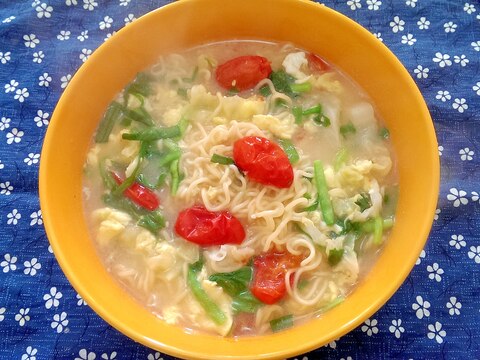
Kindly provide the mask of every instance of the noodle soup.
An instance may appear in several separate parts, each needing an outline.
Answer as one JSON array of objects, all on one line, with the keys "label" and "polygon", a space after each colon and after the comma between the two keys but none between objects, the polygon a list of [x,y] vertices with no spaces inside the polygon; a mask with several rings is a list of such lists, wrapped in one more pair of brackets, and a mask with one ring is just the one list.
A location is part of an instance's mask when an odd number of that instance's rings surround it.
[{"label": "noodle soup", "polygon": [[236,41],[211,44],[162,57],[153,67],[138,75],[114,100],[104,114],[87,157],[84,180],[84,205],[93,238],[108,271],[140,302],[166,322],[194,331],[230,336],[256,335],[279,331],[319,315],[342,302],[372,265],[394,222],[397,182],[388,133],[367,96],[347,77],[318,56],[289,45],[250,41]]}]

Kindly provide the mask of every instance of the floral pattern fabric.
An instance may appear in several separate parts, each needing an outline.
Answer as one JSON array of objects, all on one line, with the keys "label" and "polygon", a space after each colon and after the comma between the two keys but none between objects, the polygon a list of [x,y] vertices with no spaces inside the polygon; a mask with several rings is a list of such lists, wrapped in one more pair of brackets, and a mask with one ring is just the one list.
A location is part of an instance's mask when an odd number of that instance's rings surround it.
[{"label": "floral pattern fabric", "polygon": [[[323,3],[362,24],[397,55],[422,91],[433,118],[439,142],[442,174],[438,207],[429,240],[407,280],[386,305],[352,332],[310,353],[297,356],[297,360],[318,359],[480,359],[480,180],[480,3],[476,0],[324,0]],[[42,142],[55,106],[62,92],[76,71],[89,57],[95,49],[121,28],[145,13],[169,2],[164,0],[56,0],[12,1],[2,0],[0,4],[0,311],[0,359],[62,359],[83,360],[106,359],[168,359],[172,357],[149,349],[129,339],[100,319],[68,283],[53,255],[43,228],[43,221],[38,199],[38,171]]]}]

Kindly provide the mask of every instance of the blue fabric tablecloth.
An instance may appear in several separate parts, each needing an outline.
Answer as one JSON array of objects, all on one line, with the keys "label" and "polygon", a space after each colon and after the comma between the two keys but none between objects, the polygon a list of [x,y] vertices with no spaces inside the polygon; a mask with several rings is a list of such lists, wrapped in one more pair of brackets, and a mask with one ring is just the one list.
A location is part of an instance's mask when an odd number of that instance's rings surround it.
[{"label": "blue fabric tablecloth", "polygon": [[[480,3],[476,0],[324,0],[325,4],[345,14],[369,29],[397,55],[420,87],[433,117],[438,137],[442,168],[442,181],[437,213],[429,241],[404,285],[381,310],[352,332],[311,353],[301,355],[296,359],[480,359],[480,185],[478,168],[480,156]],[[0,359],[83,359],[143,359],[154,360],[171,358],[136,343],[109,326],[91,310],[69,284],[54,258],[43,228],[37,192],[38,171],[42,141],[52,112],[69,79],[95,49],[117,30],[149,11],[169,1],[137,0],[0,0]]]}]

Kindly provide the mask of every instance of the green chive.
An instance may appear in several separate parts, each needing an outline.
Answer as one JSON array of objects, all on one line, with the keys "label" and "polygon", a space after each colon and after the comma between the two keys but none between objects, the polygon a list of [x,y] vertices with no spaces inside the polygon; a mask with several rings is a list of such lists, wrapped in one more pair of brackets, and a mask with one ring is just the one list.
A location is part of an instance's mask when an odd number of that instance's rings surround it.
[{"label": "green chive", "polygon": [[328,261],[331,266],[335,266],[336,265],[340,262],[342,258],[344,253],[344,249],[342,248],[340,249],[331,249],[329,252],[328,257]]},{"label": "green chive", "polygon": [[348,159],[349,155],[348,150],[345,148],[341,148],[337,153],[335,157],[334,164],[334,169],[337,173],[341,167],[345,164]]},{"label": "green chive", "polygon": [[319,103],[319,105],[314,106],[310,108],[303,110],[302,114],[305,116],[308,115],[317,114],[321,114],[322,112],[322,107]]},{"label": "green chive", "polygon": [[293,315],[290,314],[270,321],[270,325],[273,332],[277,332],[291,327],[293,326]]},{"label": "green chive", "polygon": [[346,138],[348,134],[354,134],[356,133],[356,129],[352,123],[348,123],[348,124],[340,126],[340,132],[343,137]]},{"label": "green chive", "polygon": [[116,102],[112,102],[108,108],[97,130],[95,137],[95,143],[104,143],[108,141],[111,132],[115,124],[122,112],[122,106]]},{"label": "green chive", "polygon": [[134,133],[126,133],[122,134],[122,138],[126,140],[150,141],[177,137],[181,135],[181,130],[179,126],[175,126],[163,128],[150,128]]},{"label": "green chive", "polygon": [[278,142],[285,152],[291,164],[294,164],[298,162],[300,158],[298,153],[295,147],[291,141],[287,139],[278,139]]},{"label": "green chive", "polygon": [[311,83],[307,82],[303,83],[298,83],[300,84],[295,83],[291,84],[290,87],[293,92],[299,93],[308,92],[312,90],[312,86]]},{"label": "green chive", "polygon": [[180,179],[179,160],[175,160],[171,163],[170,168],[170,172],[172,181],[171,184],[171,195],[175,195],[178,189],[180,181]]},{"label": "green chive", "polygon": [[271,95],[271,91],[269,86],[267,85],[265,85],[263,86],[259,89],[260,96],[261,95],[265,97],[269,97],[267,96]]},{"label": "green chive", "polygon": [[332,225],[335,223],[335,219],[330,197],[328,193],[328,189],[324,172],[323,163],[319,160],[314,160],[314,179],[318,194],[320,207],[324,220],[327,225]]},{"label": "green chive", "polygon": [[324,127],[328,127],[331,125],[331,121],[330,120],[326,115],[322,114],[318,114],[313,117],[314,124],[315,122],[316,124]]},{"label": "green chive", "polygon": [[211,158],[211,162],[213,163],[217,163],[223,165],[229,165],[234,164],[234,160],[231,158],[216,154],[213,154]]},{"label": "green chive", "polygon": [[374,220],[374,225],[373,240],[374,244],[378,245],[381,244],[382,240],[383,232],[383,220],[381,217],[377,216]]},{"label": "green chive", "polygon": [[293,106],[291,110],[292,110],[292,113],[295,119],[295,124],[299,125],[303,123],[303,111],[301,107],[297,106]]}]

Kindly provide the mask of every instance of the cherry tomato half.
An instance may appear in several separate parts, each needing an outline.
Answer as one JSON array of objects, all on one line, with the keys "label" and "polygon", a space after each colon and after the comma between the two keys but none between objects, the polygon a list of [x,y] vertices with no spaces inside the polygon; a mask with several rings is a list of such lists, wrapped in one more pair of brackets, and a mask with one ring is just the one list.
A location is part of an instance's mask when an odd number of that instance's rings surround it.
[{"label": "cherry tomato half", "polygon": [[233,155],[235,163],[251,180],[268,185],[272,185],[279,188],[289,188],[293,182],[294,175],[292,166],[285,152],[279,145],[263,137],[249,136],[237,140],[234,144],[233,151]]},{"label": "cherry tomato half", "polygon": [[308,64],[311,71],[316,72],[323,72],[328,71],[330,70],[330,66],[323,59],[317,55],[312,53],[308,53],[307,56]]},{"label": "cherry tomato half", "polygon": [[268,77],[272,71],[270,63],[266,58],[259,56],[241,56],[230,60],[218,66],[216,70],[216,80],[220,86],[228,90],[235,89],[239,91],[247,90],[252,88],[263,79]]},{"label": "cherry tomato half", "polygon": [[[142,185],[137,182],[135,182],[123,192],[124,195],[135,203],[144,208],[151,211],[157,209],[160,204],[159,200],[153,191]],[[111,173],[118,186],[124,181],[119,175],[114,172]]]},{"label": "cherry tomato half", "polygon": [[227,211],[215,212],[209,211],[203,206],[198,205],[186,209],[180,212],[175,224],[175,229],[176,233],[188,241],[203,246],[230,244],[240,244],[245,238],[245,232],[240,221]]},{"label": "cherry tomato half", "polygon": [[287,292],[285,282],[285,275],[289,269],[293,269],[298,267],[303,259],[302,257],[293,255],[287,252],[277,252],[271,251],[255,257],[253,265],[254,267],[253,279],[250,288],[253,295],[265,304],[274,304],[283,298]]}]

